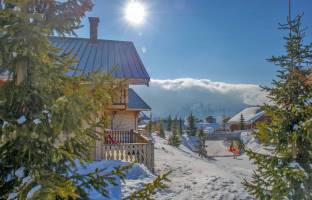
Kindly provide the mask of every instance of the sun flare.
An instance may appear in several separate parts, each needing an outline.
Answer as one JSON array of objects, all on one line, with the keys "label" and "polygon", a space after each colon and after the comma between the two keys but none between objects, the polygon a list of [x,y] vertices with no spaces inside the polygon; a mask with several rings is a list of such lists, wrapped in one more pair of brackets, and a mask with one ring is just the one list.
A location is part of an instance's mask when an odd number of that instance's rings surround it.
[{"label": "sun flare", "polygon": [[132,0],[126,5],[125,10],[125,19],[132,25],[140,25],[145,21],[146,15],[146,9],[143,3],[142,3],[138,1],[134,1]]}]

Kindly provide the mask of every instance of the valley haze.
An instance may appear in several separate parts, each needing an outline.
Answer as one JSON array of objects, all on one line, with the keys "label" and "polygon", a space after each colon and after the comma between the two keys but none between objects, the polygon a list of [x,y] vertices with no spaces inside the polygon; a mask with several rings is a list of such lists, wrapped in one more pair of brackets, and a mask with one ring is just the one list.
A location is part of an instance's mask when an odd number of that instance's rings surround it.
[{"label": "valley haze", "polygon": [[242,109],[250,106],[263,105],[264,103],[268,103],[265,92],[261,89],[259,85],[251,84],[238,84],[212,81],[208,79],[180,78],[176,79],[152,79],[148,88],[139,86],[135,86],[134,88],[139,94],[152,108],[153,117],[166,117],[170,114],[180,117],[185,117],[192,112],[196,114],[196,117],[202,118],[211,115],[219,117],[226,115],[230,116],[233,115]]}]

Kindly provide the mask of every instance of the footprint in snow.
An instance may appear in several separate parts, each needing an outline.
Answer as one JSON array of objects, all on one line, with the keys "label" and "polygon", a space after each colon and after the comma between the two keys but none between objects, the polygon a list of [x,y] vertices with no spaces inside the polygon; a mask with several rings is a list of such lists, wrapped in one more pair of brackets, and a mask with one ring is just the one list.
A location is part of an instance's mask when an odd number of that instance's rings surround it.
[{"label": "footprint in snow", "polygon": [[216,182],[214,181],[218,180],[218,178],[214,176],[211,177],[207,179],[209,180],[207,181],[212,182]]}]

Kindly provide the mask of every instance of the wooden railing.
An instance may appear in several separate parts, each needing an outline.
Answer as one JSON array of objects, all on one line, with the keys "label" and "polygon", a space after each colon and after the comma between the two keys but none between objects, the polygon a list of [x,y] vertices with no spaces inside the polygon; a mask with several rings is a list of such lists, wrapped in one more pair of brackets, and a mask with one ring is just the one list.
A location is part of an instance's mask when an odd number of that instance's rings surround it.
[{"label": "wooden railing", "polygon": [[[106,131],[101,140],[97,141],[96,145],[95,154],[95,160],[120,160],[137,163],[144,164],[150,171],[154,172],[154,144],[149,140],[136,132],[132,131]],[[114,143],[106,136],[110,135],[114,142]]]},{"label": "wooden railing", "polygon": [[109,130],[105,131],[105,143],[107,144],[111,144],[111,142],[107,139],[109,139],[108,136],[110,135],[112,139],[118,143],[149,143],[149,141],[148,139],[137,132],[131,130],[129,131],[120,131],[112,130]]},{"label": "wooden railing", "polygon": [[123,105],[128,103],[128,86],[127,88],[123,88],[119,90],[119,92],[113,100],[113,104],[118,105]]},{"label": "wooden railing", "polygon": [[108,106],[108,109],[114,110],[118,109],[116,110],[123,110],[127,108],[128,102],[128,87],[124,88],[123,88],[119,90],[118,89],[118,93],[114,98],[112,104]]}]

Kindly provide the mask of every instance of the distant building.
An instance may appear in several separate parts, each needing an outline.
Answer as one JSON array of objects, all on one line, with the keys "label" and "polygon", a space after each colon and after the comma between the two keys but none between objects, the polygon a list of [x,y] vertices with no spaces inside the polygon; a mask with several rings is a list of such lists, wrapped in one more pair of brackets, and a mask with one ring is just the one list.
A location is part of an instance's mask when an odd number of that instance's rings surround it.
[{"label": "distant building", "polygon": [[219,124],[215,122],[215,123],[199,122],[197,123],[195,124],[197,125],[195,125],[197,129],[203,129],[205,133],[211,134],[216,132],[217,130],[217,128],[218,130],[220,126]]},{"label": "distant building", "polygon": [[216,123],[216,118],[213,117],[213,116],[209,116],[205,118],[205,121],[208,123]]},{"label": "distant building", "polygon": [[241,128],[241,116],[243,116],[244,120],[244,129],[250,129],[254,128],[255,124],[260,121],[264,121],[269,120],[264,111],[262,111],[260,107],[248,107],[238,113],[229,120],[227,124],[228,129],[232,130],[240,130]]},{"label": "distant building", "polygon": [[140,112],[138,118],[138,122],[139,128],[145,127],[150,121],[151,120],[150,117],[149,118],[145,112]]}]

